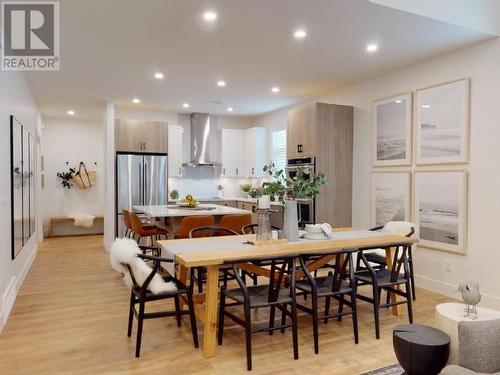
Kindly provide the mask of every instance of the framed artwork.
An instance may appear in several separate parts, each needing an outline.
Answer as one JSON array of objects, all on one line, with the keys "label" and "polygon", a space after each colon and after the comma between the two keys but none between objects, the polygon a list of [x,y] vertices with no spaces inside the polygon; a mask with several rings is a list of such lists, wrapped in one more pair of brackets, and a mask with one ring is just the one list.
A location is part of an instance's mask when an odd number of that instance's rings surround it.
[{"label": "framed artwork", "polygon": [[430,87],[416,91],[416,163],[421,165],[428,164],[459,163],[466,163],[468,159],[469,100],[469,99],[469,78]]},{"label": "framed artwork", "polygon": [[13,260],[19,253],[35,232],[35,220],[36,216],[35,205],[35,175],[36,167],[35,163],[36,145],[36,141],[32,134],[12,115],[10,117],[10,146],[11,174],[11,237],[12,241],[11,248],[11,256]]},{"label": "framed artwork", "polygon": [[410,196],[411,184],[410,180],[411,176],[410,172],[388,171],[382,172],[372,172],[372,225],[375,226],[385,225],[388,221],[411,221],[411,201]]},{"label": "framed artwork", "polygon": [[415,204],[414,210],[415,214],[415,221],[419,238],[419,246],[420,246],[462,254],[466,254],[467,188],[467,175],[465,170],[433,170],[429,171],[416,171],[414,180]]},{"label": "framed artwork", "polygon": [[388,166],[407,165],[411,164],[412,144],[412,93],[408,93],[377,101],[373,103],[373,162],[374,166]]}]

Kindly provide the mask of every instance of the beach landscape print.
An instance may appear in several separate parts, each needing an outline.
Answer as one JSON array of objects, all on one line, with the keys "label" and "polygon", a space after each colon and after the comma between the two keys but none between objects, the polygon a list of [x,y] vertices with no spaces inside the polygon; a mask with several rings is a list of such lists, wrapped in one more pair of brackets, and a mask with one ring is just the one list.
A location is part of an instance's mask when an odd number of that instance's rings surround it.
[{"label": "beach landscape print", "polygon": [[406,165],[410,164],[411,158],[411,120],[412,94],[410,93],[373,102],[373,125],[374,153],[373,158],[375,166],[400,165]]},{"label": "beach landscape print", "polygon": [[467,144],[469,101],[469,80],[465,79],[417,91],[416,107],[417,129],[416,139],[417,155],[417,164],[448,163],[461,163],[467,161]]},{"label": "beach landscape print", "polygon": [[466,171],[434,171],[424,172],[416,171],[415,176],[415,206],[416,220],[420,241],[418,245],[460,253],[465,253],[465,247],[464,240],[465,236],[466,210]]},{"label": "beach landscape print", "polygon": [[410,172],[374,172],[372,175],[372,224],[375,226],[385,225],[388,221],[410,221]]}]

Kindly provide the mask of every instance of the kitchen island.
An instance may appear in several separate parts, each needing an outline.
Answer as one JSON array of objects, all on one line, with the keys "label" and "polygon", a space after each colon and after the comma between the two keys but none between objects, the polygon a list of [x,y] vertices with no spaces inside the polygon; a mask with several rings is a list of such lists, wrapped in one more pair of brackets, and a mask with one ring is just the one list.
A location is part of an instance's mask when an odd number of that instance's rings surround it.
[{"label": "kitchen island", "polygon": [[183,207],[176,205],[166,205],[144,206],[133,206],[134,213],[135,212],[143,214],[157,221],[161,221],[158,224],[165,227],[169,233],[169,239],[178,229],[182,218],[190,216],[214,216],[217,224],[222,216],[233,214],[251,214],[248,210],[216,204],[201,204],[193,208]]}]

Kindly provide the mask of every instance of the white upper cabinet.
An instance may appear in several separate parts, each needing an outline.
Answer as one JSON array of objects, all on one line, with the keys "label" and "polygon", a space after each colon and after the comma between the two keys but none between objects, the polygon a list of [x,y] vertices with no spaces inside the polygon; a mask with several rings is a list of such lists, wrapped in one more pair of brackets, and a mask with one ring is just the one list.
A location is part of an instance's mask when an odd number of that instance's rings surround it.
[{"label": "white upper cabinet", "polygon": [[261,128],[255,127],[248,129],[222,129],[221,155],[222,163],[222,175],[226,177],[259,177],[263,176],[263,166],[268,163],[268,133],[266,128]]},{"label": "white upper cabinet", "polygon": [[176,125],[168,125],[168,177],[182,177],[182,165],[183,161],[182,159],[183,155],[182,154],[183,130],[182,126]]},{"label": "white upper cabinet", "polygon": [[267,128],[256,127],[245,130],[245,170],[244,177],[261,177],[264,175],[263,168],[269,161],[268,152],[268,132]]},{"label": "white upper cabinet", "polygon": [[237,129],[222,129],[221,148],[222,175],[226,177],[245,177],[243,176],[245,165],[245,132]]}]

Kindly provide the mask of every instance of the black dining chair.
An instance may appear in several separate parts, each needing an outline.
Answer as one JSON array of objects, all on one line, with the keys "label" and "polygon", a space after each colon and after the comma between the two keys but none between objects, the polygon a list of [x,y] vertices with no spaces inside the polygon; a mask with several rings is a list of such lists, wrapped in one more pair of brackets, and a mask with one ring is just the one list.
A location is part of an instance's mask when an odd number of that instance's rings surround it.
[{"label": "black dining chair", "polygon": [[[413,324],[412,300],[411,283],[409,266],[407,254],[408,250],[411,246],[407,245],[395,246],[393,256],[391,269],[384,268],[380,269],[375,269],[366,258],[364,251],[370,249],[363,249],[359,250],[358,255],[364,264],[364,269],[360,271],[355,272],[356,287],[364,285],[372,285],[373,298],[362,295],[358,292],[356,298],[373,304],[374,308],[375,327],[376,339],[380,339],[379,309],[383,307],[390,307],[402,304],[407,304],[409,322]],[[404,297],[405,300],[390,302],[390,298],[384,305],[380,303],[381,294],[384,289],[388,293],[392,293]],[[405,286],[404,290],[400,290],[399,286]]]},{"label": "black dining chair", "polygon": [[[218,344],[223,345],[224,318],[227,317],[245,328],[245,335],[247,362],[247,369],[252,370],[252,358],[251,335],[260,332],[270,332],[281,329],[283,333],[286,328],[292,328],[292,334],[294,359],[298,359],[298,341],[295,280],[296,267],[294,258],[290,257],[275,259],[271,258],[261,259],[256,259],[252,261],[269,261],[269,285],[247,286],[239,274],[237,265],[251,260],[233,260],[230,265],[240,288],[231,289],[221,288],[219,315]],[[272,325],[258,328],[252,327],[251,310],[261,308],[278,308],[285,316],[290,318],[291,322],[287,323],[286,319],[278,326]],[[243,318],[228,311],[226,307],[243,306]],[[285,286],[285,276],[289,275],[289,285]],[[234,301],[226,304],[226,299]]]},{"label": "black dining chair", "polygon": [[[386,256],[376,251],[366,251],[365,254],[366,259],[372,264],[373,268],[380,269],[386,268],[387,266]],[[409,265],[411,286],[412,292],[412,296],[413,300],[416,300],[416,291],[414,273],[414,268],[412,252],[412,247],[409,247],[407,256]],[[404,235],[407,237],[411,237],[414,235],[415,231],[414,227],[412,226],[407,234]],[[369,229],[371,231],[378,231],[383,230],[386,226],[379,226]],[[357,260],[357,265],[356,269],[359,270],[362,268],[360,256]],[[387,296],[387,302],[390,298],[390,292]]]},{"label": "black dining chair", "polygon": [[[189,314],[193,340],[195,348],[199,346],[198,341],[196,321],[192,296],[192,289],[170,275],[162,278],[166,281],[170,281],[174,282],[177,290],[162,292],[154,295],[148,288],[149,284],[160,268],[160,262],[172,262],[174,260],[143,254],[136,255],[143,260],[153,262],[153,267],[151,272],[143,283],[139,285],[129,264],[123,264],[128,269],[133,285],[131,292],[128,325],[127,336],[131,338],[134,315],[138,321],[135,357],[140,357],[143,325],[144,320],[165,317],[175,316],[177,321],[177,326],[181,328],[181,315]],[[175,311],[145,312],[145,306],[149,302],[165,299],[174,299]],[[187,299],[188,310],[180,310],[180,296],[185,296]],[[153,246],[146,246],[140,245],[141,250],[152,250]],[[139,305],[138,310],[135,305]]]},{"label": "black dining chair", "polygon": [[[254,234],[256,233],[256,229],[258,226],[258,224],[252,223],[253,224],[248,224],[242,227],[241,230],[242,234]],[[271,225],[271,229],[274,230],[280,230],[283,229],[275,226],[274,226]]]},{"label": "black dining chair", "polygon": [[[194,228],[189,231],[189,238],[212,237],[222,236],[239,235],[235,230],[221,226],[200,226],[195,228]],[[206,271],[204,267],[196,267],[196,276],[192,269],[191,274],[191,282],[196,283],[199,293],[203,293],[203,284],[206,280]],[[223,282],[224,286],[228,286],[227,285],[228,280],[234,280],[234,276],[231,271],[230,267],[226,267],[222,266],[220,269],[220,274],[219,281]]]},{"label": "black dining chair", "polygon": [[[241,229],[242,234],[256,234],[256,230],[258,226],[258,224],[253,223],[243,226]],[[246,281],[246,277],[249,277],[253,282],[254,286],[258,285],[258,275],[255,273],[246,271],[242,271],[243,281]],[[259,266],[263,266],[267,265],[262,262],[255,262],[254,264],[258,265]],[[272,231],[273,230],[281,230],[281,228],[275,226],[271,226]]]},{"label": "black dining chair", "polygon": [[[330,318],[337,318],[340,322],[344,316],[348,315],[352,316],[353,332],[355,345],[359,343],[356,301],[356,283],[354,277],[354,271],[352,255],[353,250],[335,254],[335,264],[333,271],[329,271],[327,276],[314,277],[308,269],[308,261],[313,262],[318,259],[318,255],[304,255],[299,257],[301,267],[300,270],[305,274],[305,279],[296,282],[296,287],[303,296],[311,295],[311,302],[312,308],[301,304],[297,303],[297,308],[311,315],[313,328],[314,348],[315,353],[319,354],[318,325],[318,321],[323,320],[325,325]],[[318,302],[320,298],[325,298],[325,306],[323,316],[319,316]],[[332,299],[336,299],[339,303],[337,312],[330,314],[330,305]],[[350,311],[344,311],[344,306],[348,306]],[[327,254],[321,254],[320,256],[329,255]]]}]

